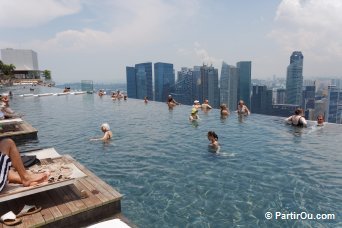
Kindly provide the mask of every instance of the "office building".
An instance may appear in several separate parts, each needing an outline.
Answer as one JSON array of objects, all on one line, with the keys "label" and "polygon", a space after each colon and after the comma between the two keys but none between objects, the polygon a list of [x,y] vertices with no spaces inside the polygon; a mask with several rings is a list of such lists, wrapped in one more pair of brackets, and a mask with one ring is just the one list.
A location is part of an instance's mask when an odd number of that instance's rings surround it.
[{"label": "office building", "polygon": [[285,104],[286,98],[286,89],[280,88],[278,90],[277,88],[276,95],[276,104]]},{"label": "office building", "polygon": [[201,103],[203,103],[205,99],[209,99],[209,104],[214,108],[219,108],[220,102],[218,82],[218,71],[215,67],[203,65],[200,69],[201,71],[201,82],[199,98]]},{"label": "office building", "polygon": [[182,104],[188,105],[192,105],[194,100],[198,99],[199,98],[195,98],[194,89],[196,85],[195,81],[195,77],[193,73],[193,70],[189,68],[184,67],[180,69],[182,70],[178,72],[177,73],[177,81],[174,86],[171,87],[171,94],[176,101]]},{"label": "office building", "polygon": [[342,90],[338,88],[334,85],[328,87],[328,96],[327,115],[325,119],[329,122],[332,123],[342,124]]},{"label": "office building", "polygon": [[[147,96],[149,100],[153,100],[153,94],[152,73],[152,63],[150,62],[146,62],[148,63],[144,63],[136,64],[134,68],[132,67],[126,67],[126,73],[127,87],[128,97],[139,99],[144,99],[145,96]],[[134,75],[133,72],[133,68],[134,70]]]},{"label": "office building", "polygon": [[247,107],[250,107],[251,101],[251,61],[241,61],[237,63],[239,81],[238,94],[238,100],[243,100]]},{"label": "office building", "polygon": [[239,86],[238,69],[234,66],[229,65],[223,61],[221,70],[220,87],[220,103],[224,103],[227,104],[230,110],[236,110],[237,106],[238,98],[238,84]]},{"label": "office building", "polygon": [[126,73],[127,91],[127,96],[130,98],[137,98],[137,88],[135,72],[135,68],[133,67],[126,67]]},{"label": "office building", "polygon": [[154,64],[154,77],[155,95],[154,100],[157,101],[164,102],[167,100],[168,96],[171,93],[170,88],[174,86],[175,82],[175,77],[174,73],[173,64],[167,63],[163,63],[159,62]]},{"label": "office building", "polygon": [[301,52],[300,51],[297,51],[293,52],[290,58],[290,64],[287,68],[286,89],[286,103],[288,104],[301,105],[302,103],[302,98],[303,76],[303,58],[304,58]]},{"label": "office building", "polygon": [[254,85],[252,90],[251,107],[251,112],[254,113],[270,115],[271,114],[272,102],[272,97],[273,91],[268,89],[267,90],[267,86],[262,86]]}]

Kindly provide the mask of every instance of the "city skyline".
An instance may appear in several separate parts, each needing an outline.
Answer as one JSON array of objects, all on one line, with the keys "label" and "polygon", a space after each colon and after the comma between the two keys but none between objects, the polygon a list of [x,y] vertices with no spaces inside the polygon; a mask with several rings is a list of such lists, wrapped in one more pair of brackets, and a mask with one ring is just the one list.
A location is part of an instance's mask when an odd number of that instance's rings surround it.
[{"label": "city skyline", "polygon": [[31,0],[1,0],[0,5],[0,48],[28,49],[37,52],[40,69],[51,69],[53,79],[57,82],[76,82],[89,79],[99,82],[123,83],[126,79],[126,66],[136,62],[165,62],[172,63],[176,72],[183,67],[191,67],[205,64],[220,68],[223,61],[230,65],[240,61],[251,61],[253,65],[251,77],[261,79],[276,78],[285,78],[289,55],[294,51],[301,51],[305,57],[303,79],[324,78],[342,78],[342,70],[339,64],[342,57],[342,32],[336,29],[342,25],[341,4],[334,0],[311,0],[303,1],[297,0],[257,1],[217,1],[213,3],[199,0],[183,1],[177,0],[173,1],[155,0],[140,1],[128,0],[105,1],[79,0],[63,1],[47,0],[43,1]]}]

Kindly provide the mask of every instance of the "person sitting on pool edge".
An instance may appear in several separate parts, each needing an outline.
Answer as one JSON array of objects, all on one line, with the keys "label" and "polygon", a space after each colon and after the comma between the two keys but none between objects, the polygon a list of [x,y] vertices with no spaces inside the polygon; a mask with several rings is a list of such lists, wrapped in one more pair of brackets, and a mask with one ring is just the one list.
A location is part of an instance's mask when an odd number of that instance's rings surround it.
[{"label": "person sitting on pool edge", "polygon": [[189,115],[189,120],[192,121],[198,120],[199,118],[198,114],[198,110],[196,108],[192,108],[191,113],[190,117]]},{"label": "person sitting on pool edge", "polygon": [[217,134],[213,131],[209,131],[207,135],[208,139],[210,142],[209,146],[213,148],[213,149],[217,149],[219,146],[218,142],[218,138]]},{"label": "person sitting on pool edge", "polygon": [[317,117],[317,126],[324,126],[324,116],[321,114],[320,113]]},{"label": "person sitting on pool edge", "polygon": [[[0,140],[0,192],[4,187],[7,182],[12,183],[21,184],[26,187],[29,186],[33,186],[47,181],[50,174],[49,172],[39,173],[35,174],[30,172],[26,170],[24,166],[19,152],[14,141],[8,138]],[[15,171],[9,168],[12,166],[15,168]]]},{"label": "person sitting on pool edge", "polygon": [[289,124],[293,125],[294,126],[301,127],[305,127],[307,126],[307,122],[305,118],[303,116],[303,110],[298,108],[298,109],[295,110],[295,114],[285,119],[285,121]]},{"label": "person sitting on pool edge", "polygon": [[101,126],[101,130],[104,134],[105,135],[101,138],[99,138],[91,139],[91,141],[97,141],[99,140],[106,141],[112,138],[112,132],[110,131],[110,127],[108,123],[103,123]]}]

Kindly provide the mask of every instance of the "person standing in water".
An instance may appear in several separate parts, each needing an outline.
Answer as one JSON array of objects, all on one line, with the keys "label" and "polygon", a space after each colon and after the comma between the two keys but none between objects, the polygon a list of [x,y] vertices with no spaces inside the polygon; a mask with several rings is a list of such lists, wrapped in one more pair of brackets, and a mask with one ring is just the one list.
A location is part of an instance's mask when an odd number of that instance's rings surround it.
[{"label": "person standing in water", "polygon": [[210,142],[209,147],[211,147],[213,149],[217,150],[219,147],[218,138],[217,134],[213,131],[209,131],[207,135],[208,139]]},{"label": "person standing in water", "polygon": [[243,115],[250,115],[250,112],[247,106],[245,105],[243,100],[240,100],[238,104],[237,111],[238,114]]},{"label": "person standing in water", "polygon": [[293,126],[301,127],[305,127],[307,126],[307,122],[305,118],[303,116],[303,110],[298,108],[298,109],[295,110],[295,114],[285,119],[285,120],[287,123],[292,125]]},{"label": "person standing in water", "polygon": [[112,132],[110,131],[110,127],[108,123],[103,123],[101,126],[101,130],[104,134],[105,135],[101,138],[90,139],[92,140],[90,141],[97,141],[101,140],[103,141],[107,141],[112,138]]},{"label": "person standing in water", "polygon": [[190,117],[189,115],[189,120],[192,121],[194,121],[199,120],[198,111],[196,108],[192,108],[191,113]]}]

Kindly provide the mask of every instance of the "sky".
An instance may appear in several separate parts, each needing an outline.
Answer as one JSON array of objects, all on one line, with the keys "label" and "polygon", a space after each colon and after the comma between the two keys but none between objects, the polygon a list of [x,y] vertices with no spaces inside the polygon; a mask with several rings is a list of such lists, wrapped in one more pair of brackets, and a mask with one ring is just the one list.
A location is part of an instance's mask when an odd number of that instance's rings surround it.
[{"label": "sky", "polygon": [[145,62],[160,62],[173,63],[175,71],[179,71],[182,67],[190,67],[206,64],[212,65],[221,70],[222,61],[234,66],[238,61],[252,61],[252,79],[285,78],[290,56],[293,51],[301,51],[304,56],[304,66],[303,71],[304,79],[313,79],[318,77],[335,78],[342,78],[342,0],[336,0],[168,0],[0,0],[0,48],[29,49],[36,51],[38,55],[39,68],[51,70],[53,79],[58,83],[77,82],[84,80],[107,83],[126,83],[126,67]]}]

